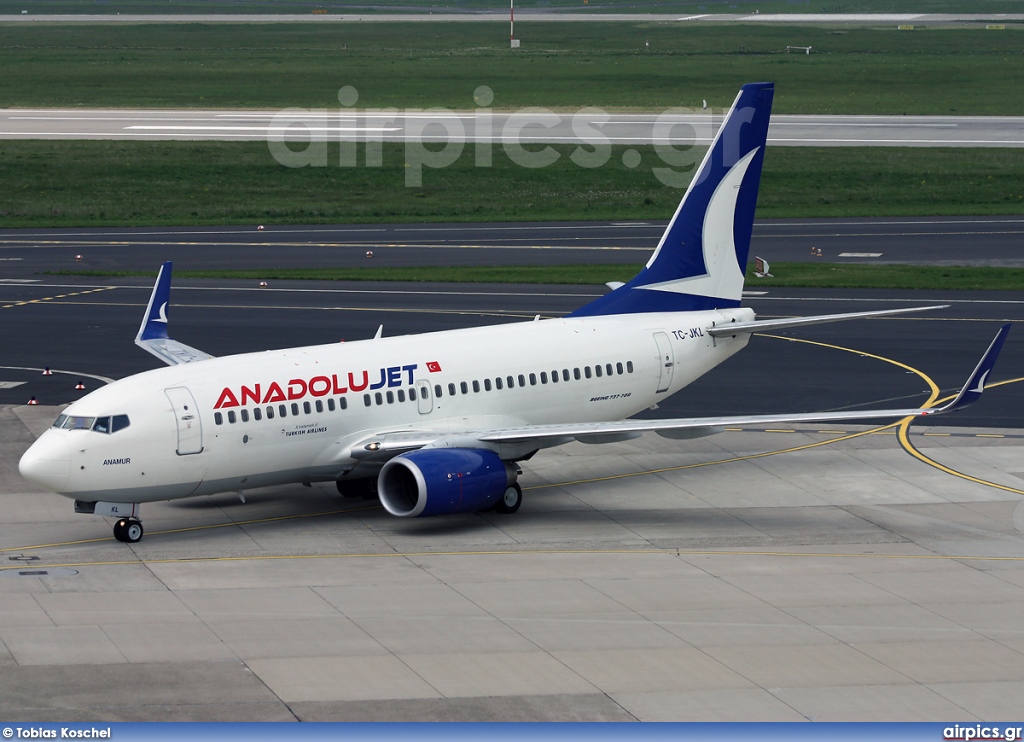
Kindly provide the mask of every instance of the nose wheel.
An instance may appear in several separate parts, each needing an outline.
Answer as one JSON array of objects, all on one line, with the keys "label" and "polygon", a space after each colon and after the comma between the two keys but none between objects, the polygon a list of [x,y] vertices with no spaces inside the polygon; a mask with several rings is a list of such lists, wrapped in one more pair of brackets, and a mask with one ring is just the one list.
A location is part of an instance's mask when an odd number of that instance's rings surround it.
[{"label": "nose wheel", "polygon": [[143,526],[140,521],[136,519],[122,518],[116,522],[113,529],[113,533],[116,540],[126,543],[137,543],[142,539],[144,532]]}]

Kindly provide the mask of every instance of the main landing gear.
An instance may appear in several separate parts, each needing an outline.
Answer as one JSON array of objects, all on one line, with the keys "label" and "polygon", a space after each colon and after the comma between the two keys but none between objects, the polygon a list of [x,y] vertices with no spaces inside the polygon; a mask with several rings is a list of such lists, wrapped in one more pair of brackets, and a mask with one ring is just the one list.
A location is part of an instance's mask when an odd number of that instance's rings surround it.
[{"label": "main landing gear", "polygon": [[144,532],[143,526],[139,520],[132,518],[121,518],[114,525],[113,532],[115,539],[121,542],[128,543],[137,543],[142,539]]},{"label": "main landing gear", "polygon": [[493,507],[494,511],[500,514],[510,514],[514,513],[520,508],[523,499],[523,495],[521,487],[516,481],[507,486],[503,495]]}]

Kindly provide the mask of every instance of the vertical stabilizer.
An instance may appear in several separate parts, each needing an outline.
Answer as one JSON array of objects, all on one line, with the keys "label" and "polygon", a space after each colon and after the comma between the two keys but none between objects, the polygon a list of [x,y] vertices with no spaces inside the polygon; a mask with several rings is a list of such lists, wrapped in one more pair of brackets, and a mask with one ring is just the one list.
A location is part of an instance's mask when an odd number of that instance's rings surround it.
[{"label": "vertical stabilizer", "polygon": [[751,83],[742,87],[652,257],[642,271],[625,285],[574,312],[572,316],[586,316],[645,312],[692,311],[739,306],[748,255],[774,89],[774,83]]}]

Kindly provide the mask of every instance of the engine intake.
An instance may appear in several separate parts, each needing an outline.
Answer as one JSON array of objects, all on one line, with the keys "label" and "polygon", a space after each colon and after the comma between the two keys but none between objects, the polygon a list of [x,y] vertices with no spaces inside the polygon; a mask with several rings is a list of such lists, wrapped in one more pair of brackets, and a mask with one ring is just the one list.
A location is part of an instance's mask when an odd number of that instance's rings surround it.
[{"label": "engine intake", "polygon": [[515,482],[517,471],[515,467],[502,461],[496,453],[485,449],[457,449],[422,449],[397,456],[385,464],[378,477],[378,493],[382,504],[389,513],[399,517],[422,517],[478,511],[490,508],[502,497],[507,487]]}]

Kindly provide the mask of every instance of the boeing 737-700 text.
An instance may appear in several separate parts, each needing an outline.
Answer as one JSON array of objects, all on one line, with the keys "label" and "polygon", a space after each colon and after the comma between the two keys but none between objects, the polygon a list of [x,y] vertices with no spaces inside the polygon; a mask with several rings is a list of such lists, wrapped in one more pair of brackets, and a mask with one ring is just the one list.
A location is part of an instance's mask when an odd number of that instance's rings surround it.
[{"label": "boeing 737-700 text", "polygon": [[919,416],[953,411],[979,398],[1009,328],[1003,326],[956,399],[943,407],[685,419],[639,420],[626,418],[672,395],[743,348],[753,332],[935,308],[929,307],[759,321],[741,299],[774,87],[770,82],[743,86],[651,258],[633,279],[567,316],[540,321],[272,351],[215,358],[170,338],[166,329],[172,266],[167,262],[159,273],[136,343],[169,365],[110,383],[69,406],[20,459],[20,472],[28,479],[74,500],[76,511],[116,518],[115,538],[136,543],[144,534],[138,511],[142,503],[291,483],[335,481],[344,495],[376,488],[384,509],[401,518],[486,510],[512,514],[522,503],[518,464],[543,449],[573,441],[599,443],[637,438],[647,430],[680,440],[710,434],[731,425]]}]

